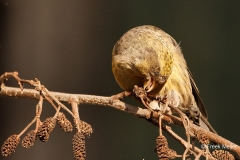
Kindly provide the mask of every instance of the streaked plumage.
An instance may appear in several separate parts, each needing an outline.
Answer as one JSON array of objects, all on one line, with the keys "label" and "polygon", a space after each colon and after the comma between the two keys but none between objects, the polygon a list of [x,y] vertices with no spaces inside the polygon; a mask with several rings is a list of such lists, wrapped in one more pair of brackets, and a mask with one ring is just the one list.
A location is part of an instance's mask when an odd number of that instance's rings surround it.
[{"label": "streaked plumage", "polygon": [[125,33],[116,43],[113,49],[112,56],[112,70],[117,82],[123,90],[132,91],[134,85],[144,88],[150,95],[160,95],[162,96],[167,95],[169,101],[177,107],[187,109],[191,106],[197,106],[201,113],[204,123],[212,130],[213,130],[207,120],[208,116],[202,101],[199,95],[199,92],[191,75],[187,67],[186,62],[182,54],[180,47],[172,37],[157,27],[147,25],[134,28]]}]

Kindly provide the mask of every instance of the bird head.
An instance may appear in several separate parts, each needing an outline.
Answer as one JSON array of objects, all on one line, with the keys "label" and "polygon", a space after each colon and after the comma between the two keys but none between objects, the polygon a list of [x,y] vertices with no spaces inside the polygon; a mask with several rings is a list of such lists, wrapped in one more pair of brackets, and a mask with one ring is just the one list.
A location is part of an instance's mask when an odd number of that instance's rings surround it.
[{"label": "bird head", "polygon": [[172,54],[166,51],[164,53],[160,53],[156,54],[158,56],[152,56],[151,54],[151,58],[145,58],[146,62],[141,62],[141,67],[138,69],[143,73],[144,77],[143,88],[148,92],[154,93],[158,93],[164,85],[170,75],[172,71],[173,63],[173,58]]},{"label": "bird head", "polygon": [[159,74],[150,73],[150,76],[148,76],[144,79],[143,86],[143,88],[147,91],[145,92],[150,92],[157,89],[161,89],[162,87],[165,83],[168,77],[164,76],[160,76]]}]

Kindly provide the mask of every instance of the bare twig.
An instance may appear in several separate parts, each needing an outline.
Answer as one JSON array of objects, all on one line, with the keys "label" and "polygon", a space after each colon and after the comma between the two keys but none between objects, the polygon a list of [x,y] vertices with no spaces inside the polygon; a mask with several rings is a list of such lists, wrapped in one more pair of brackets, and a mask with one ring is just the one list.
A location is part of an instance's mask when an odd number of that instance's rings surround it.
[{"label": "bare twig", "polygon": [[[32,121],[17,135],[20,137],[21,137],[23,133],[24,134],[37,120],[38,120],[42,110],[43,98],[44,97],[40,96],[39,102],[36,106],[36,115]],[[40,123],[37,123],[37,127],[35,128],[38,128],[38,124]]]},{"label": "bare twig", "polygon": [[74,96],[72,97],[71,97],[69,101],[72,107],[72,112],[74,116],[74,121],[77,128],[78,132],[80,132],[80,127],[79,126],[80,122],[80,118],[78,108],[78,99]]},{"label": "bare twig", "polygon": [[[130,105],[119,100],[119,99],[131,95],[127,92],[121,93],[110,97],[98,96],[93,95],[75,94],[52,92],[48,91],[36,78],[35,81],[29,80],[24,80],[19,78],[17,72],[10,73],[8,72],[0,77],[0,82],[1,86],[0,91],[0,96],[6,96],[11,97],[24,98],[41,99],[41,95],[50,102],[53,101],[59,105],[62,108],[72,115],[74,117],[80,115],[76,115],[60,102],[71,102],[73,96],[77,103],[86,104],[91,104],[96,105],[107,106],[133,115],[138,117],[143,118],[154,124],[158,126],[159,116],[157,112],[151,112],[150,110]],[[228,146],[232,146],[231,149],[233,151],[240,157],[240,146],[237,145],[227,140],[222,137],[204,129],[191,123],[184,121],[180,118],[172,115],[166,115],[165,113],[162,119],[165,122],[170,122],[177,125],[182,126],[186,126],[189,130],[188,134],[193,137],[196,135],[194,134],[199,132],[203,133],[204,132],[209,139],[214,142],[223,145]],[[11,87],[5,86],[3,82],[10,77],[14,77],[17,81],[20,87],[20,88]],[[190,144],[182,139],[173,134],[169,131],[167,132],[170,133],[181,143],[185,146],[186,149],[190,147],[186,144]],[[27,83],[35,87],[35,89],[27,89],[23,88],[23,83]],[[60,108],[56,109],[59,111]],[[171,121],[168,120],[171,119]]]},{"label": "bare twig", "polygon": [[162,120],[163,116],[162,113],[159,113],[159,135],[162,136]]},{"label": "bare twig", "polygon": [[30,125],[32,125],[36,122],[37,118],[36,115],[33,120],[18,134],[19,137],[23,135],[21,134],[24,134],[27,130],[28,129],[32,126]]},{"label": "bare twig", "polygon": [[[83,104],[90,104],[106,106],[131,114],[138,117],[147,119],[155,125],[158,125],[158,118],[157,113],[152,113],[147,109],[142,109],[142,108],[130,105],[119,100],[117,100],[111,97],[97,96],[93,95],[75,94],[64,93],[56,92],[51,92],[52,95],[58,100],[64,102],[69,102],[69,97],[71,97],[76,96],[80,103]],[[2,84],[0,92],[0,96],[16,97],[21,98],[26,98],[39,99],[39,92],[33,89],[23,89],[21,92],[21,89],[13,87],[9,87]],[[205,132],[207,136],[208,136],[210,140],[216,143],[227,146],[232,146],[232,150],[240,156],[240,146],[237,145],[220,136],[213,133],[202,128],[191,123],[189,123],[189,128],[194,132]],[[183,126],[181,119],[172,115],[164,115],[163,120],[168,122],[169,119],[171,119],[173,124],[180,125],[178,126]],[[148,117],[152,117],[149,120]],[[194,136],[193,134],[190,136]]]}]

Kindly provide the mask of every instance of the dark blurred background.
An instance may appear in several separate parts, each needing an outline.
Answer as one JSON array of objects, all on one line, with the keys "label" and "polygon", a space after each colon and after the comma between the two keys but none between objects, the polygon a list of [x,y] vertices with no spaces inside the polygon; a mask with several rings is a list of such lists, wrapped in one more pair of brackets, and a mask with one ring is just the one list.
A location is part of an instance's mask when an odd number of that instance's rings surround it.
[{"label": "dark blurred background", "polygon": [[[28,79],[38,78],[49,90],[63,92],[109,96],[122,91],[115,81],[111,69],[111,52],[114,44],[127,30],[140,25],[149,24],[159,27],[171,35],[179,42],[190,69],[200,90],[202,98],[208,110],[210,122],[220,135],[240,145],[239,136],[240,132],[239,125],[240,102],[237,102],[240,89],[239,55],[240,51],[239,43],[240,29],[240,1],[181,1],[139,0],[110,1],[58,0],[23,0],[19,1],[13,0],[0,0],[0,74],[9,71],[18,71],[21,78]],[[94,160],[98,159],[105,160],[158,160],[157,155],[153,152],[155,145],[155,140],[158,134],[158,129],[146,121],[116,110],[101,106],[81,105],[80,110],[81,118],[92,125],[94,132],[86,144],[87,154],[87,160]],[[30,149],[23,149],[20,144],[10,157],[5,158],[0,155],[0,159],[13,160],[19,159],[30,160],[56,160],[73,159],[72,147],[71,142],[74,133],[65,133],[57,126],[51,135],[49,141],[44,143],[39,141]],[[1,128],[0,139],[0,145],[12,134],[18,134],[34,117],[37,100],[20,99],[0,97],[0,124]],[[44,102],[42,120],[54,114],[53,108]],[[182,153],[181,147],[174,140],[169,139],[171,148],[178,147],[178,154]],[[130,99],[126,102],[136,105],[140,105]],[[17,86],[13,80],[6,84]]]}]

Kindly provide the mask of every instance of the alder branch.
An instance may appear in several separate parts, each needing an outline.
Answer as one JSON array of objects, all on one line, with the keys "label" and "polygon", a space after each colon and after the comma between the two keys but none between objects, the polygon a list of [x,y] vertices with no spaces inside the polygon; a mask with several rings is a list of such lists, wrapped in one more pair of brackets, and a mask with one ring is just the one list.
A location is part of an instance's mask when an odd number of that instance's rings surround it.
[{"label": "alder branch", "polygon": [[[151,112],[150,110],[141,108],[139,107],[133,106],[122,101],[120,99],[131,95],[125,92],[115,95],[109,97],[92,95],[79,94],[75,94],[55,92],[48,91],[44,86],[40,85],[35,85],[36,89],[29,89],[23,88],[23,83],[27,83],[31,85],[35,83],[34,81],[26,80],[21,80],[17,75],[13,76],[18,82],[20,88],[7,86],[3,83],[5,79],[12,76],[8,74],[5,74],[0,77],[1,88],[0,86],[0,96],[7,97],[38,99],[42,96],[40,92],[44,91],[49,94],[44,94],[44,99],[49,101],[54,100],[60,106],[66,110],[76,119],[74,116],[79,114],[73,114],[70,110],[60,103],[61,102],[73,103],[73,96],[76,103],[85,104],[90,104],[100,106],[105,106],[119,110],[133,115],[137,117],[146,119],[148,121],[157,126],[159,125],[159,116],[158,112]],[[237,145],[222,137],[204,129],[192,123],[188,123],[188,133],[192,137],[196,137],[196,133],[204,133],[209,139],[211,141],[221,145],[227,146],[231,146],[230,150],[234,152],[240,157],[240,146]],[[164,114],[162,118],[163,121],[169,123],[184,127],[184,125],[181,118],[171,115]],[[163,129],[172,136],[180,143],[186,148],[188,148],[189,143],[183,139],[173,132],[167,127],[163,124]],[[202,150],[197,148],[194,151],[204,156],[208,156],[204,153],[202,153]],[[192,152],[192,149],[189,150]]]},{"label": "alder branch", "polygon": [[[79,101],[79,103],[84,104],[89,104],[103,106],[107,106],[133,115],[138,117],[143,118],[149,121],[155,125],[158,125],[158,118],[157,113],[154,112],[151,117],[151,112],[147,109],[143,109],[139,107],[133,106],[122,101],[114,99],[112,95],[112,97],[98,96],[93,95],[77,94],[64,93],[56,92],[50,92],[60,101],[65,102],[69,102],[69,98],[75,96]],[[2,84],[1,87],[0,92],[0,96],[22,98],[39,99],[40,97],[39,92],[33,89],[25,89],[21,90],[20,88],[13,87],[9,87]],[[190,123],[190,127],[193,131],[194,132],[205,132],[211,141],[215,142],[215,143],[227,146],[232,146],[232,151],[236,152],[240,157],[240,146],[237,145],[222,137],[204,129],[195,125]],[[168,123],[170,118],[172,121],[171,123],[175,124],[179,126],[183,126],[181,119],[172,115],[166,115],[162,118]],[[191,136],[195,136],[193,134],[193,132]]]}]

